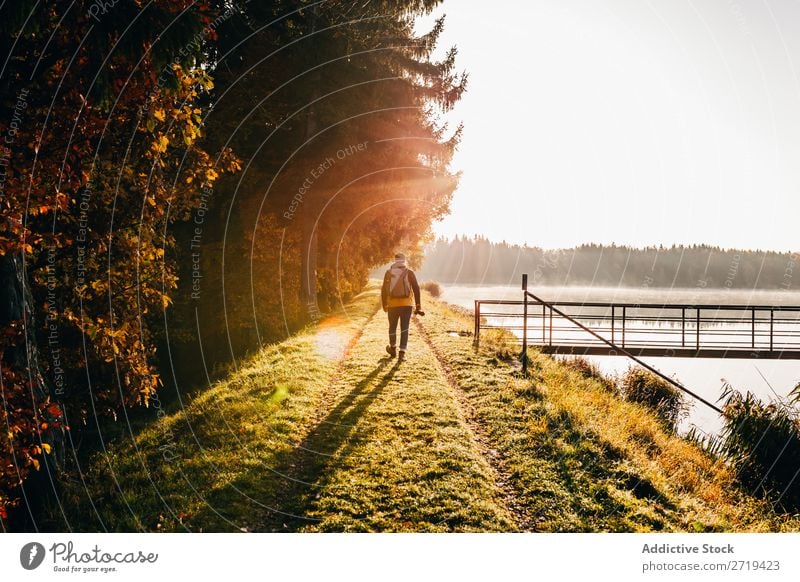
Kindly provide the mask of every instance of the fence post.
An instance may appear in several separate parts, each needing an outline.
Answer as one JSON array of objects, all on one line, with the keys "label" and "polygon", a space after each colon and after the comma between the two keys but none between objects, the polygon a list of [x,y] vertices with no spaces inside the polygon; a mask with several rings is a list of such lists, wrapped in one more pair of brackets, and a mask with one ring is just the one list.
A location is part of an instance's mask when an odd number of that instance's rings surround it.
[{"label": "fence post", "polygon": [[612,343],[615,343],[615,305],[612,304],[611,309],[611,339]]},{"label": "fence post", "polygon": [[774,327],[774,309],[770,309],[770,352],[774,351],[773,350]]},{"label": "fence post", "polygon": [[681,347],[685,347],[685,341],[686,319],[686,311],[685,307],[681,309],[681,330],[682,334],[681,341]]},{"label": "fence post", "polygon": [[528,308],[528,299],[527,286],[528,278],[527,274],[522,274],[522,287],[524,299],[523,328],[523,341],[521,358],[522,360],[522,369],[523,375],[527,374],[527,363],[528,358],[527,353],[527,330]]},{"label": "fence post", "polygon": [[480,334],[480,307],[481,303],[480,300],[475,300],[474,303],[475,304],[474,311],[474,343],[477,348],[479,346]]},{"label": "fence post", "polygon": [[701,324],[700,309],[698,306],[696,309],[696,351],[700,351],[700,326]]},{"label": "fence post", "polygon": [[545,345],[547,343],[546,338],[546,309],[544,304],[542,304],[542,312],[541,316],[542,322],[542,345]]},{"label": "fence post", "polygon": [[623,306],[622,311],[622,347],[624,348],[625,346],[626,334],[626,326],[627,310],[627,306]]}]

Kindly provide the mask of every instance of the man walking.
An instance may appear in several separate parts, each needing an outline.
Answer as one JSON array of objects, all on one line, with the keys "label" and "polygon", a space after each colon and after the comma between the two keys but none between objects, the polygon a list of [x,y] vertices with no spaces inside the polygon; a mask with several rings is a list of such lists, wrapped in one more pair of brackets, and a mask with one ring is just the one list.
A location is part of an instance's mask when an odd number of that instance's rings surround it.
[{"label": "man walking", "polygon": [[[398,355],[398,361],[403,361],[408,343],[409,327],[413,309],[415,308],[417,313],[421,313],[421,292],[415,274],[407,267],[405,254],[401,253],[396,253],[394,262],[384,275],[381,294],[383,310],[388,313],[389,327],[389,344],[385,349],[392,358]],[[399,321],[401,327],[399,354],[397,354],[397,327]]]}]

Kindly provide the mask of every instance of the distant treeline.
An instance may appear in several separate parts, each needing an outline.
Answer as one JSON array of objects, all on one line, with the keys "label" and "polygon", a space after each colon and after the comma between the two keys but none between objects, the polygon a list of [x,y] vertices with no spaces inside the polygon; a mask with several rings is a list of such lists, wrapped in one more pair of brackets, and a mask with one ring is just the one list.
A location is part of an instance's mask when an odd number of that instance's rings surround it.
[{"label": "distant treeline", "polygon": [[528,273],[531,285],[569,285],[724,288],[741,289],[794,289],[800,287],[800,280],[794,282],[793,277],[799,254],[754,250],[725,249],[706,245],[634,248],[625,246],[588,244],[569,249],[550,250],[491,241],[482,237],[457,237],[451,240],[440,238],[426,248],[424,262],[420,274],[423,278],[448,283],[481,284],[501,284],[518,282],[522,273]]}]

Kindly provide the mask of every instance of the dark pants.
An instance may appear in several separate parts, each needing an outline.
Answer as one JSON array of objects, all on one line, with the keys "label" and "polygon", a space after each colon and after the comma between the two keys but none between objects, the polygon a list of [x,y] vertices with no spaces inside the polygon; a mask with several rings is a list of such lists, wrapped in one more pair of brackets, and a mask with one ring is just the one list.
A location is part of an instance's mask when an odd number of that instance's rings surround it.
[{"label": "dark pants", "polygon": [[399,320],[401,327],[401,335],[399,349],[404,351],[407,347],[410,321],[413,309],[411,306],[405,306],[401,307],[388,307],[389,331],[389,342],[391,346],[396,346],[397,325]]}]

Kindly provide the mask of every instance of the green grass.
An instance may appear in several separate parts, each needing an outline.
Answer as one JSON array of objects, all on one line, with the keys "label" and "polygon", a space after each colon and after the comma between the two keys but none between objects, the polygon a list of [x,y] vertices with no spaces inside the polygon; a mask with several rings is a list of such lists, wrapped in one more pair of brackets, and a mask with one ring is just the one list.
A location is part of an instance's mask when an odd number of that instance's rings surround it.
[{"label": "green grass", "polygon": [[366,327],[361,341],[350,357],[334,390],[332,409],[306,442],[305,447],[331,456],[309,455],[301,473],[303,481],[313,481],[313,488],[306,488],[295,501],[295,509],[314,521],[302,527],[305,531],[506,531],[516,529],[513,519],[503,504],[489,465],[481,454],[436,359],[413,330],[407,361],[401,364],[385,356],[386,320],[381,311]]},{"label": "green grass", "polygon": [[471,316],[426,296],[426,316],[413,323],[408,359],[400,365],[385,356],[386,316],[379,308],[377,288],[373,285],[337,314],[283,342],[269,346],[179,410],[168,410],[161,420],[111,445],[107,454],[97,454],[81,480],[68,485],[63,493],[71,528],[80,531],[430,531],[771,531],[800,529],[798,521],[771,512],[767,504],[744,494],[735,486],[733,472],[692,443],[670,434],[651,409],[623,400],[596,378],[536,353],[531,358],[531,378],[520,377],[514,349],[501,332],[487,335],[479,350],[472,347]]},{"label": "green grass", "polygon": [[332,377],[337,373],[341,351],[354,339],[380,304],[373,286],[350,303],[347,310],[276,345],[264,349],[224,380],[215,384],[181,410],[167,413],[160,421],[110,447],[108,454],[100,454],[84,472],[87,490],[81,480],[68,485],[64,492],[70,526],[79,530],[143,531],[228,531],[259,528],[260,513],[268,512],[287,480],[279,475],[296,453],[296,445],[306,437],[310,423],[322,405]]},{"label": "green grass", "polygon": [[[88,493],[79,482],[68,488],[68,505],[79,508],[69,518],[76,529],[123,531],[506,531],[516,529],[512,518],[502,503],[490,469],[475,444],[435,358],[417,336],[412,338],[408,362],[398,367],[385,353],[386,322],[373,287],[347,308],[346,312],[260,353],[226,380],[217,384],[187,406],[97,457],[85,475]],[[342,347],[355,337],[360,337],[341,364]]]}]

